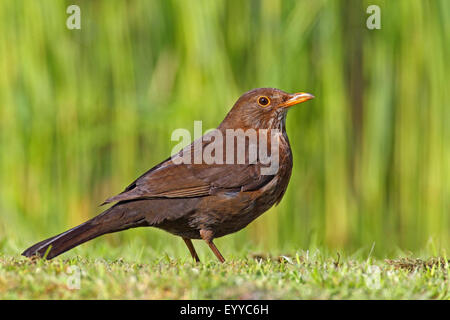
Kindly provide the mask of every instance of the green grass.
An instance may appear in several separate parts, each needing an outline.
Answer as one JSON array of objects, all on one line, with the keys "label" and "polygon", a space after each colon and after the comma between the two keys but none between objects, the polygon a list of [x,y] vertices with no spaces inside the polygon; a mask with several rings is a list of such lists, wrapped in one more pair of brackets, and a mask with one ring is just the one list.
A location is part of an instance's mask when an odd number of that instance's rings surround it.
[{"label": "green grass", "polygon": [[[76,257],[46,261],[39,259],[32,260],[10,256],[0,256],[0,299],[450,299],[449,264],[442,258],[381,260],[363,257],[359,254],[346,256],[325,254],[319,250],[311,250],[273,258],[254,255],[247,257],[229,257],[225,264],[218,263],[211,257],[203,257],[204,263],[193,263],[189,257],[175,258],[167,256],[139,263],[124,259],[108,260]],[[73,287],[78,283],[71,278],[76,273],[72,270],[80,270],[79,290]]]},{"label": "green grass", "polygon": [[[353,250],[376,243],[375,256],[389,255],[396,249],[418,251],[432,238],[437,251],[449,249],[450,237],[450,107],[450,44],[448,40],[450,0],[341,1],[331,0],[201,0],[197,1],[165,0],[96,1],[18,0],[0,2],[0,241],[12,239],[23,246],[74,226],[99,213],[98,204],[120,191],[139,175],[169,156],[176,142],[169,141],[172,131],[178,128],[192,129],[194,120],[203,120],[203,129],[217,126],[240,94],[255,87],[277,87],[290,92],[305,91],[313,93],[317,98],[288,112],[287,126],[294,157],[292,179],[282,202],[233,238],[236,249],[243,242],[259,243],[272,250],[303,248],[314,246]],[[81,7],[82,30],[66,29],[66,6],[75,3]],[[382,29],[367,30],[365,9],[370,4],[380,5]],[[165,243],[166,236],[149,232],[143,235],[147,244]],[[127,233],[110,241],[130,240],[133,234]]]},{"label": "green grass", "polygon": [[[445,255],[450,249],[450,80],[450,0],[401,0],[313,0],[197,0],[117,0],[18,0],[0,2],[0,298],[425,298],[449,299],[448,267],[442,268],[413,259]],[[242,92],[258,87],[277,87],[289,92],[308,91],[317,98],[290,111],[286,122],[294,159],[292,178],[283,201],[240,232],[215,242],[229,262],[219,266],[204,244],[195,244],[205,264],[193,265],[181,240],[158,230],[130,230],[91,241],[52,262],[30,262],[17,256],[29,245],[72,227],[101,212],[100,203],[119,192],[139,175],[169,156],[176,142],[170,140],[172,131],[182,127],[192,131],[194,120],[203,120],[203,130],[217,126]],[[66,7],[75,3],[81,7],[82,30],[66,29]],[[370,3],[381,6],[381,30],[366,29],[366,8]],[[78,265],[83,272],[80,290],[67,290],[66,272],[69,265]],[[291,253],[291,260],[256,262],[251,256],[253,252]],[[368,265],[376,265],[381,269],[380,288],[366,287]],[[391,265],[384,260],[399,257],[413,258]],[[308,255],[298,249],[310,248]],[[337,252],[342,256],[336,266]]]}]

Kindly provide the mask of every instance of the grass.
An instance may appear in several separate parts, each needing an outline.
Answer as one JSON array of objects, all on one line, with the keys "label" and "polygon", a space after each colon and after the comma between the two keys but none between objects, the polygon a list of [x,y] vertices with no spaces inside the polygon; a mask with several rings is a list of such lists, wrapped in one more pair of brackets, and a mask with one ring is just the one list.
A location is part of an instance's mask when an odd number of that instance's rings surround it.
[{"label": "grass", "polygon": [[[450,7],[449,0],[354,0],[346,1],[324,0],[201,0],[197,1],[163,0],[96,1],[80,0],[21,0],[0,2],[0,298],[246,298],[449,298],[447,271],[429,259],[450,251],[450,107],[450,42],[448,38]],[[244,230],[217,243],[229,261],[224,266],[211,262],[192,265],[181,242],[162,232],[134,230],[116,234],[74,250],[54,262],[28,261],[16,256],[29,245],[74,226],[101,212],[98,203],[119,192],[139,175],[169,156],[176,142],[170,140],[173,130],[184,127],[192,131],[193,121],[202,120],[204,130],[217,126],[241,93],[256,87],[277,87],[289,92],[304,91],[314,93],[316,99],[290,112],[286,122],[294,159],[292,178],[283,201]],[[297,253],[298,248],[321,248],[292,255],[291,260],[257,262],[246,254],[253,251]],[[66,7],[75,3],[81,7],[82,30],[66,29]],[[66,268],[77,264],[83,271],[81,290],[67,290]],[[381,30],[366,29],[367,5],[381,6]],[[368,265],[380,267],[380,289],[366,287]],[[420,255],[421,260],[405,260],[407,249],[417,253],[426,246],[426,254]],[[202,258],[212,255],[199,245]],[[337,250],[342,254],[336,267]]]},{"label": "grass", "polygon": [[[351,1],[319,0],[240,0],[202,1],[162,0],[99,1],[20,0],[0,2],[0,238],[33,240],[72,227],[99,213],[98,204],[120,191],[139,175],[169,156],[177,142],[170,141],[172,131],[178,128],[192,129],[194,120],[203,120],[204,130],[218,125],[239,95],[255,87],[277,87],[290,92],[309,91],[317,98],[289,112],[287,128],[294,155],[294,167],[290,185],[281,204],[264,215],[238,236],[240,242],[254,241],[275,250],[285,247],[304,248],[316,245],[353,250],[374,242],[381,253],[386,255],[395,247],[416,252],[432,237],[439,249],[449,250],[450,236],[450,146],[449,105],[450,43],[448,39],[450,4],[448,0]],[[67,30],[66,7],[78,3],[82,16],[82,30]],[[381,7],[381,30],[368,30],[366,7],[372,3]],[[147,243],[154,243],[154,235],[147,234]]]},{"label": "grass", "polygon": [[[204,258],[204,263],[194,263],[188,258],[174,259],[166,256],[143,263],[136,263],[125,259],[107,260],[76,257],[47,261],[40,259],[29,259],[10,256],[0,256],[0,299],[7,299],[450,299],[449,262],[443,258],[414,259],[408,258],[384,260],[365,258],[358,254],[349,256],[325,254],[322,250],[314,250],[276,257],[253,255],[245,258],[233,257],[223,264]],[[80,274],[79,289],[77,287],[76,274]]]}]

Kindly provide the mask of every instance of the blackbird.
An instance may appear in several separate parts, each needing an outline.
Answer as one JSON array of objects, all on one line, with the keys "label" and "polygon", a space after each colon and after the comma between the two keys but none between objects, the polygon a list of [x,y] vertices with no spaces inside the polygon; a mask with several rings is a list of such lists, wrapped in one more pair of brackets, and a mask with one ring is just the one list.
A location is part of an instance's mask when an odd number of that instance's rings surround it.
[{"label": "blackbird", "polygon": [[[244,161],[220,161],[232,154],[231,160],[238,153],[237,135],[212,151],[211,155],[218,157],[213,162],[203,159],[199,162],[180,161],[180,156],[189,155],[185,159],[191,160],[199,146],[205,150],[208,145],[221,140],[206,135],[145,173],[132,183],[121,193],[106,200],[104,204],[115,203],[111,207],[92,219],[67,231],[36,244],[25,250],[22,255],[29,257],[36,255],[48,259],[54,258],[72,248],[101,235],[137,227],[150,226],[159,228],[181,237],[186,244],[194,260],[200,261],[192,243],[191,239],[203,239],[221,262],[226,261],[212,241],[215,238],[239,231],[271,207],[281,201],[290,179],[292,168],[292,155],[285,127],[287,110],[292,106],[313,98],[312,94],[304,93],[289,94],[275,88],[259,88],[247,92],[240,97],[215,132],[225,136],[229,131],[266,133],[258,136],[258,144],[272,147],[269,157],[278,156],[277,167],[271,172],[262,172],[270,165],[258,154],[255,160],[249,162],[251,145],[249,136],[244,136],[245,154]],[[226,154],[220,158],[221,150]]]}]

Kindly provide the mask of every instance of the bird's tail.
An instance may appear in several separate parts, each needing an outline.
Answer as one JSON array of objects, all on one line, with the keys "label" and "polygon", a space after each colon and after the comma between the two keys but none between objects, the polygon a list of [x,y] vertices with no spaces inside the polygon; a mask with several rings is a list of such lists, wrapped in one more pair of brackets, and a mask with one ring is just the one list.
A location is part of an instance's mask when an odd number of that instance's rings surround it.
[{"label": "bird's tail", "polygon": [[47,259],[51,259],[87,241],[107,233],[111,233],[135,227],[144,226],[148,225],[143,214],[133,210],[127,210],[127,203],[119,203],[92,219],[82,224],[67,231],[38,243],[25,250],[21,255],[28,257],[36,255],[43,257]]}]

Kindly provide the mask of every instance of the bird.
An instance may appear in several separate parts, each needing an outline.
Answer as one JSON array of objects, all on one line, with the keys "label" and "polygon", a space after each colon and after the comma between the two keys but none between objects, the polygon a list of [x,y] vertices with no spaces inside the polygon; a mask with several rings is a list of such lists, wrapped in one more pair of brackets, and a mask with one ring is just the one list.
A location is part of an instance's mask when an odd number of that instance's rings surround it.
[{"label": "bird", "polygon": [[[24,251],[22,255],[28,257],[37,256],[46,259],[51,259],[79,245],[102,235],[138,227],[155,227],[166,231],[183,239],[192,257],[197,262],[201,262],[191,240],[198,239],[205,241],[219,261],[223,263],[225,259],[214,243],[214,239],[239,231],[273,206],[279,203],[286,191],[291,175],[293,164],[293,158],[286,130],[286,116],[289,109],[293,106],[314,98],[313,94],[302,92],[290,94],[276,88],[256,88],[241,95],[215,131],[214,138],[207,134],[144,173],[120,193],[106,200],[102,205],[111,204],[109,208],[91,219],[67,231],[37,243]],[[256,145],[276,146],[276,149],[271,149],[270,156],[278,155],[276,170],[268,170],[271,164],[257,152],[256,159],[250,152],[252,144],[249,136],[245,136],[246,132],[258,133]],[[244,156],[239,163],[234,156],[238,154],[238,134],[231,139],[211,147],[213,142],[220,142],[218,135],[222,134],[226,136],[230,132],[239,132],[244,134]],[[205,150],[209,147],[214,150],[209,154],[216,158],[212,162],[205,158],[191,163],[197,149]],[[232,161],[223,161],[228,156]]]}]

